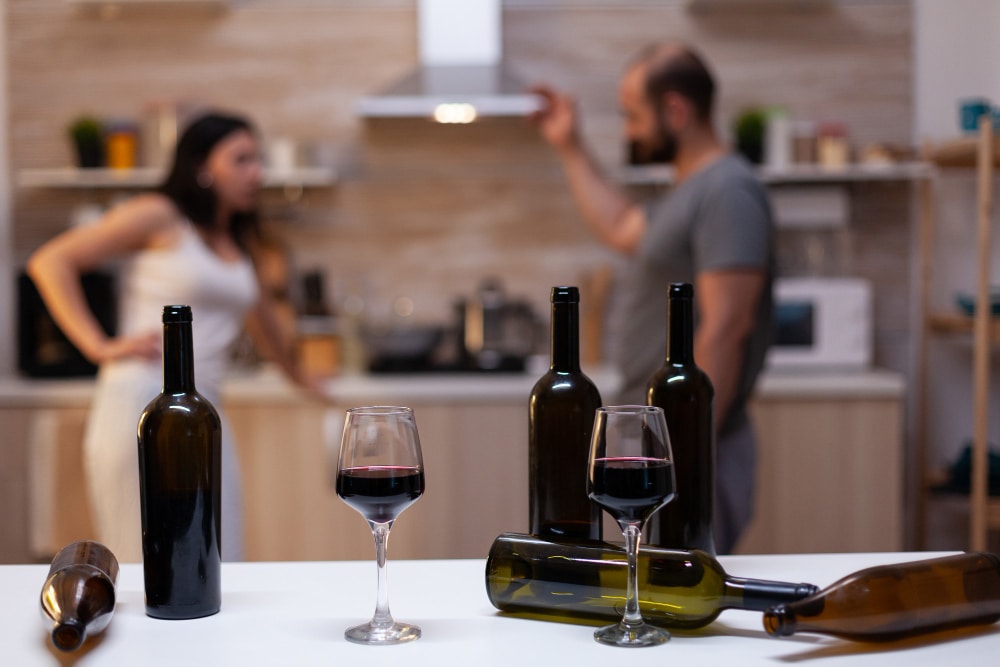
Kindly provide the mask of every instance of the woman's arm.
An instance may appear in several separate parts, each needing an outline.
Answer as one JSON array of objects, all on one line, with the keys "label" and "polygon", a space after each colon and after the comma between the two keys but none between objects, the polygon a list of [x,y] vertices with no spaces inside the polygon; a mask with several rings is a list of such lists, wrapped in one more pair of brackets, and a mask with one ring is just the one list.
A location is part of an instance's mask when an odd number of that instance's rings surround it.
[{"label": "woman's arm", "polygon": [[68,230],[41,246],[29,259],[27,269],[54,320],[70,341],[92,362],[99,363],[113,359],[131,356],[154,358],[159,355],[159,335],[154,331],[130,337],[107,337],[87,303],[80,280],[81,274],[98,267],[110,260],[145,248],[168,243],[176,232],[176,215],[169,201],[158,195],[142,195],[134,198],[114,208],[97,222]]},{"label": "woman's arm", "polygon": [[249,251],[254,264],[261,295],[257,303],[248,315],[246,327],[255,344],[265,357],[277,364],[290,381],[322,399],[328,398],[319,378],[305,373],[297,359],[293,327],[288,326],[288,316],[282,313],[281,297],[277,289],[275,277],[266,275],[266,250],[258,238],[249,242]]}]

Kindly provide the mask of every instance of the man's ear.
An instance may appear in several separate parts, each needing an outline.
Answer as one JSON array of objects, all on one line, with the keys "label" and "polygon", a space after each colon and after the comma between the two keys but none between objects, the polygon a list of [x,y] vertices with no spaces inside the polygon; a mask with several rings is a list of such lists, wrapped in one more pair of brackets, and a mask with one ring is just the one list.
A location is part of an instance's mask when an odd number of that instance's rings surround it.
[{"label": "man's ear", "polygon": [[675,132],[680,131],[689,125],[693,117],[694,110],[690,101],[682,95],[674,91],[668,91],[663,94],[662,101],[661,113],[665,126],[669,129]]}]

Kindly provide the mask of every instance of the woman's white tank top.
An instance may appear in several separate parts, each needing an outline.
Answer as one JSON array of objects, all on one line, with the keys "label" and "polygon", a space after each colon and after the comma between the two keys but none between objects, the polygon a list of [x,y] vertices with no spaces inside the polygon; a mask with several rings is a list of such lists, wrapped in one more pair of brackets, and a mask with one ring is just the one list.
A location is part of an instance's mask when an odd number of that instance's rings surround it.
[{"label": "woman's white tank top", "polygon": [[192,330],[196,386],[212,400],[216,399],[231,347],[241,332],[246,314],[258,299],[259,291],[251,261],[244,257],[230,261],[218,257],[207,245],[191,223],[182,224],[179,242],[169,247],[141,251],[131,258],[123,266],[122,292],[119,297],[119,335],[131,335],[151,330],[159,331],[162,324],[162,307],[171,304],[189,305],[192,309]]}]

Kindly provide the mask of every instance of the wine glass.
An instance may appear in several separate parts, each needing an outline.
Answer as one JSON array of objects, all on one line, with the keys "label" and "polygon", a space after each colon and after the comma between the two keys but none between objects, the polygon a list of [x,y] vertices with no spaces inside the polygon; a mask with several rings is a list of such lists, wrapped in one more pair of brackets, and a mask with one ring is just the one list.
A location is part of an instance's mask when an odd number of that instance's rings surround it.
[{"label": "wine glass", "polygon": [[415,625],[396,622],[389,612],[386,552],[389,531],[397,516],[423,493],[425,484],[420,444],[413,412],[410,408],[377,406],[352,408],[347,411],[338,464],[336,490],[341,499],[364,516],[372,531],[375,540],[378,577],[377,603],[373,617],[369,622],[346,630],[345,637],[352,642],[366,644],[395,644],[420,638],[421,630]]},{"label": "wine glass", "polygon": [[605,644],[630,647],[650,646],[664,643],[671,637],[666,631],[644,623],[639,609],[637,583],[637,551],[643,525],[649,517],[673,498],[675,485],[673,461],[664,415],[662,408],[636,405],[597,408],[588,463],[588,495],[615,519],[621,528],[625,539],[628,565],[625,611],[621,622],[598,629],[594,634],[595,640]]}]

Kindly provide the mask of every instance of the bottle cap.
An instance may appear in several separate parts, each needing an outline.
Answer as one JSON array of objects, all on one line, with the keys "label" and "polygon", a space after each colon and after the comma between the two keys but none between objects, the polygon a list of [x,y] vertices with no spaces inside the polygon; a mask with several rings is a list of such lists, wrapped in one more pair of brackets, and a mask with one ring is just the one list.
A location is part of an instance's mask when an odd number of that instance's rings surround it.
[{"label": "bottle cap", "polygon": [[573,286],[556,286],[551,289],[551,303],[579,303],[579,291],[577,287]]},{"label": "bottle cap", "polygon": [[689,299],[693,298],[693,286],[689,283],[683,283],[680,282],[676,283],[670,283],[668,290],[668,298],[676,298]]},{"label": "bottle cap", "polygon": [[192,315],[190,306],[186,305],[167,305],[163,307],[162,320],[164,324],[179,323],[192,323]]}]

